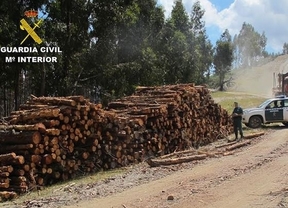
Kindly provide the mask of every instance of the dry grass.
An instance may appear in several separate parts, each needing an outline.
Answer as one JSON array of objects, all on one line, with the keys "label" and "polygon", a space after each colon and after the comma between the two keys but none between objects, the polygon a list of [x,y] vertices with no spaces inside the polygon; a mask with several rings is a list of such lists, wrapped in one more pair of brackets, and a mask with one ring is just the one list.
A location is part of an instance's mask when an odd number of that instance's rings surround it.
[{"label": "dry grass", "polygon": [[236,92],[221,92],[217,91],[212,93],[211,94],[214,100],[230,113],[232,113],[234,106],[234,101],[238,102],[241,107],[243,108],[247,108],[256,107],[260,104],[268,98],[266,98],[254,95]]},{"label": "dry grass", "polygon": [[26,201],[31,201],[40,198],[50,197],[58,194],[58,191],[62,191],[69,188],[70,187],[88,184],[90,183],[94,183],[98,181],[107,179],[123,173],[129,169],[127,168],[121,168],[117,169],[108,171],[102,171],[97,173],[84,176],[80,177],[76,179],[63,182],[55,184],[51,186],[43,187],[41,190],[37,191],[32,191],[25,194],[19,197],[12,201],[8,201],[6,202],[0,203],[0,207],[4,208],[13,206],[13,204],[20,204],[25,202]]}]

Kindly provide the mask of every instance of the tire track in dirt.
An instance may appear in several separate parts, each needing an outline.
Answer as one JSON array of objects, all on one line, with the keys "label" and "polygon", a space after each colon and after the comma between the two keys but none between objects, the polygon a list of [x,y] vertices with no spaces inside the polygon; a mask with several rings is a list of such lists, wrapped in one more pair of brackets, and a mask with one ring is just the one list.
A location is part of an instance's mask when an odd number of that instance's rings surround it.
[{"label": "tire track in dirt", "polygon": [[[282,203],[283,204],[288,201],[285,195],[281,197],[280,195],[276,197],[270,194],[273,189],[279,192],[280,186],[281,183],[283,191],[288,185],[288,176],[287,172],[288,168],[286,164],[288,149],[288,140],[285,139],[285,134],[287,134],[287,130],[281,130],[282,134],[277,134],[281,139],[277,141],[270,141],[267,139],[260,141],[260,145],[256,144],[253,146],[246,148],[248,149],[231,157],[239,157],[241,160],[245,158],[248,164],[236,162],[236,164],[229,169],[225,168],[225,173],[221,175],[221,174],[213,178],[205,178],[209,181],[208,185],[201,189],[201,192],[198,192],[198,198],[194,193],[184,199],[185,203],[176,203],[168,207],[176,207],[187,208],[192,206],[195,208],[199,207],[204,208],[209,207],[213,208],[238,207],[249,207],[254,208],[258,207],[273,208]],[[273,147],[270,152],[266,152],[261,151],[265,141],[269,145],[272,142],[279,145]],[[247,196],[249,192],[250,192],[256,195],[248,198]],[[257,154],[251,154],[255,149],[260,150]],[[278,180],[276,183],[270,180],[274,178]],[[260,187],[267,182],[267,187]],[[200,182],[200,188],[203,182],[204,181]],[[250,183],[245,185],[249,181]],[[287,191],[283,193],[287,194]],[[195,203],[191,203],[192,200]],[[249,158],[245,155],[246,153]],[[259,194],[257,191],[259,189]]]}]

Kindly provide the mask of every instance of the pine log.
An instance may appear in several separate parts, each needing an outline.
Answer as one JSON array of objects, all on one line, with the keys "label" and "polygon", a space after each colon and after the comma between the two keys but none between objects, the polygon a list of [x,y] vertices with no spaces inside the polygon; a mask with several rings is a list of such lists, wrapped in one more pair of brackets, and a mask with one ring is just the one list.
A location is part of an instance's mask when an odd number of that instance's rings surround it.
[{"label": "pine log", "polygon": [[20,122],[24,122],[30,120],[36,120],[42,118],[42,119],[49,118],[54,118],[58,117],[59,113],[60,113],[60,109],[56,108],[58,109],[45,109],[30,111],[22,111],[17,113],[19,114],[15,117],[12,117],[11,121],[10,119],[9,122],[11,124],[15,124]]},{"label": "pine log", "polygon": [[[12,176],[24,176],[25,174],[25,170],[23,169],[14,169],[10,174]],[[9,176],[9,174],[7,175]]]},{"label": "pine log", "polygon": [[68,96],[65,98],[70,99],[76,101],[77,103],[84,104],[90,102],[88,100],[83,97],[85,96],[79,95],[76,95],[72,96]]},{"label": "pine log", "polygon": [[38,109],[57,108],[57,106],[51,106],[44,104],[34,104],[28,103],[26,104],[22,104],[20,105],[19,110],[25,110]]},{"label": "pine log", "polygon": [[0,166],[0,172],[9,172],[10,173],[14,170],[12,166],[10,165],[8,166]]},{"label": "pine log", "polygon": [[52,163],[53,162],[53,158],[51,154],[45,154],[42,158],[42,163],[48,165]]},{"label": "pine log", "polygon": [[52,128],[60,125],[60,121],[55,119],[51,119],[47,120],[43,120],[42,122],[46,128]]},{"label": "pine log", "polygon": [[160,159],[170,158],[175,156],[180,157],[184,155],[184,154],[195,153],[196,155],[197,151],[196,149],[188,149],[190,150],[179,151],[168,154],[158,157]]},{"label": "pine log", "polygon": [[35,148],[34,147],[34,145],[32,144],[18,144],[16,145],[5,145],[5,146],[3,145],[0,150],[0,153],[3,154],[8,153],[13,151],[17,153],[18,153],[19,149],[20,151],[22,150],[26,150]]},{"label": "pine log", "polygon": [[0,183],[0,188],[9,188],[9,183]]},{"label": "pine log", "polygon": [[28,162],[28,161],[37,165],[40,165],[41,164],[42,156],[40,155],[34,155],[28,154],[30,155],[24,156],[26,161]]},{"label": "pine log", "polygon": [[5,177],[9,177],[10,173],[8,172],[0,172],[0,177],[5,178]]},{"label": "pine log", "polygon": [[0,130],[11,130],[13,129],[17,131],[37,131],[44,132],[46,128],[44,124],[42,123],[36,123],[38,124],[28,125],[0,125]]},{"label": "pine log", "polygon": [[12,153],[2,154],[0,154],[0,164],[7,162],[5,161],[10,161],[16,158],[17,155],[13,152]]},{"label": "pine log", "polygon": [[229,151],[242,147],[251,143],[251,140],[245,140],[245,141],[237,143],[228,147],[226,147],[226,151]]},{"label": "pine log", "polygon": [[8,183],[9,185],[10,181],[9,177],[3,177],[5,178],[0,178],[0,183]]},{"label": "pine log", "polygon": [[177,164],[185,162],[190,162],[194,160],[201,160],[206,158],[208,156],[205,154],[201,154],[199,155],[195,155],[183,157],[168,159],[148,159],[147,162],[151,167],[155,167],[163,165],[170,165]]},{"label": "pine log", "polygon": [[24,176],[11,176],[9,177],[11,181],[11,185],[12,184],[23,182],[27,182],[27,178]]},{"label": "pine log", "polygon": [[55,128],[50,128],[52,129],[46,129],[45,133],[46,135],[59,136],[61,132],[59,129]]},{"label": "pine log", "polygon": [[237,141],[233,141],[231,142],[227,142],[229,143],[221,144],[214,147],[219,148],[220,148],[232,145],[237,143]]},{"label": "pine log", "polygon": [[58,97],[36,97],[32,98],[33,103],[34,102],[41,103],[49,105],[61,105],[76,106],[77,104],[77,102],[75,100],[69,99],[62,97],[64,98]]},{"label": "pine log", "polygon": [[11,185],[7,188],[1,188],[0,186],[0,191],[7,191],[19,193],[24,193],[28,191],[28,186],[21,186],[15,185]]},{"label": "pine log", "polygon": [[[15,156],[17,157],[15,158],[10,161],[6,161],[7,163],[6,164],[10,164],[21,165],[25,163],[25,159],[24,156],[20,155],[19,156]],[[5,164],[4,162],[2,163]]]},{"label": "pine log", "polygon": [[39,131],[24,131],[22,132],[18,132],[14,133],[10,132],[0,132],[0,144],[28,144],[26,143],[38,144],[41,142],[42,138],[42,137]]},{"label": "pine log", "polygon": [[249,139],[261,136],[265,134],[264,132],[260,132],[258,133],[254,133],[247,135],[246,134],[244,138],[246,139]]},{"label": "pine log", "polygon": [[12,191],[0,191],[0,197],[5,200],[9,200],[14,199],[18,196],[16,192]]}]

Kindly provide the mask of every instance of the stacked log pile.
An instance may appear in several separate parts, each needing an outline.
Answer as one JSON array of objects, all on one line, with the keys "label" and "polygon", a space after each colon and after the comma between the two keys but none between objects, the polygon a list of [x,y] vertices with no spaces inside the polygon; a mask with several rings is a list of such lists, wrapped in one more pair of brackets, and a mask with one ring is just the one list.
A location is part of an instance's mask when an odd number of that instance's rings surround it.
[{"label": "stacked log pile", "polygon": [[214,102],[208,90],[205,86],[195,86],[192,84],[183,84],[181,85],[173,85],[158,87],[138,87],[134,95],[122,98],[110,103],[108,109],[117,112],[118,116],[125,115],[135,118],[141,118],[145,124],[145,131],[139,132],[138,127],[130,129],[130,133],[135,146],[143,148],[146,155],[159,155],[168,154],[172,152],[185,149],[192,146],[196,148],[203,145],[210,143],[222,137],[224,132],[231,133],[231,120],[226,110]]},{"label": "stacked log pile", "polygon": [[204,145],[220,138],[223,132],[231,132],[231,122],[227,112],[213,101],[206,87],[187,84],[158,87],[138,87],[134,95],[110,102],[107,109],[103,109],[101,105],[97,105],[90,102],[82,96],[54,97],[37,97],[33,96],[26,103],[21,105],[19,111],[15,111],[6,119],[7,123],[0,125],[0,191],[7,191],[11,193],[8,198],[14,196],[14,193],[21,193],[60,181],[69,179],[81,174],[124,166],[143,161],[148,157],[162,155],[194,146]]},{"label": "stacked log pile", "polygon": [[100,129],[105,120],[105,112],[101,109],[101,105],[96,105],[91,103],[82,96],[58,97],[37,97],[33,96],[27,103],[21,105],[19,111],[12,112],[10,117],[5,119],[10,123],[0,124],[0,178],[3,182],[0,186],[0,191],[11,191],[11,196],[15,193],[23,193],[33,189],[67,179],[72,178],[78,173],[96,171],[96,164],[100,170],[101,166],[101,156],[101,148],[98,143],[101,138],[101,133],[96,129]]}]

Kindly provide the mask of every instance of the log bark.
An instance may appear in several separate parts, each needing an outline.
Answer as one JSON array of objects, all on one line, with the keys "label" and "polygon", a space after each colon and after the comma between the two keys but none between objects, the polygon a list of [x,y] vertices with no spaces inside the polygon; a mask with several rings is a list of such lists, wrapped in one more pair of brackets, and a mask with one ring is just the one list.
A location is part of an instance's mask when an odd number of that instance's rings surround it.
[{"label": "log bark", "polygon": [[251,143],[251,140],[245,140],[245,141],[234,144],[228,147],[226,147],[226,151],[230,151],[236,149],[247,145]]},{"label": "log bark", "polygon": [[16,113],[19,115],[12,117],[12,119],[8,121],[10,122],[8,123],[13,124],[24,122],[30,120],[44,119],[49,118],[54,118],[58,117],[59,113],[60,113],[60,109],[44,109],[40,110],[36,110],[32,111],[25,112],[27,111],[23,111]]},{"label": "log bark", "polygon": [[177,164],[185,162],[190,162],[194,160],[201,160],[206,158],[208,156],[205,154],[201,154],[199,155],[195,155],[183,157],[177,158],[167,159],[148,159],[147,162],[151,167],[155,167],[165,165],[170,165]]},{"label": "log bark", "polygon": [[10,132],[0,132],[0,144],[26,144],[30,143],[34,144],[38,144],[41,142],[42,138],[42,137],[39,131],[25,131],[21,132],[14,132],[16,133]]},{"label": "log bark", "polygon": [[264,132],[260,132],[258,133],[254,133],[247,135],[246,134],[244,138],[246,139],[250,139],[261,136],[265,134]]},{"label": "log bark", "polygon": [[0,191],[0,197],[5,200],[10,200],[15,199],[18,195],[16,192],[12,191]]},{"label": "log bark", "polygon": [[28,125],[0,125],[0,130],[6,130],[4,131],[15,129],[13,130],[20,131],[36,131],[45,132],[46,127],[45,126],[43,123],[36,123],[38,124]]},{"label": "log bark", "polygon": [[0,188],[9,188],[9,183],[0,183]]},{"label": "log bark", "polygon": [[195,153],[196,155],[197,151],[196,149],[188,149],[190,150],[179,151],[164,155],[159,157],[159,159],[161,159],[170,158],[175,156],[180,157],[186,154],[193,153]]},{"label": "log bark", "polygon": [[10,164],[9,166],[0,166],[0,172],[9,172],[9,173],[13,172],[14,169],[13,168]]},{"label": "log bark", "polygon": [[0,172],[0,177],[4,178],[9,177],[10,173],[8,172]]},{"label": "log bark", "polygon": [[216,148],[220,148],[232,145],[237,143],[237,141],[233,141],[231,142],[230,142],[223,144],[215,146]]},{"label": "log bark", "polygon": [[26,150],[33,149],[34,145],[32,144],[20,144],[16,145],[5,145],[5,146],[3,145],[0,150],[0,152],[1,154],[8,153],[13,151],[17,153],[19,152],[17,151]]},{"label": "log bark", "polygon": [[75,100],[69,99],[62,97],[64,98],[58,97],[60,98],[54,97],[36,97],[32,98],[32,101],[37,103],[41,103],[49,105],[64,105],[73,106],[73,107],[77,105],[77,102]]},{"label": "log bark", "polygon": [[6,162],[6,161],[10,161],[16,158],[16,155],[13,151],[12,153],[2,154],[0,156],[0,164],[2,164]]}]

